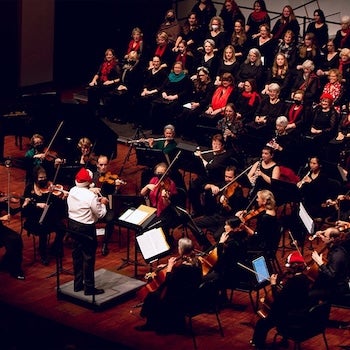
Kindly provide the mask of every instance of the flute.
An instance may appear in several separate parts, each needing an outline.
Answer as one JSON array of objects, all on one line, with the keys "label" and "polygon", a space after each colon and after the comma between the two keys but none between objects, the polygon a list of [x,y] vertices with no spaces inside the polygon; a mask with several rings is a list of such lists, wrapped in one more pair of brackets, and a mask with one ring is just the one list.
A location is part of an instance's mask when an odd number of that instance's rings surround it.
[{"label": "flute", "polygon": [[197,152],[197,155],[199,151],[200,153],[201,154],[205,154],[217,152],[215,150],[211,150],[203,151],[197,150],[194,152],[195,156]]},{"label": "flute", "polygon": [[[130,140],[126,142],[129,143],[139,143],[143,142],[141,143],[147,142],[148,144],[149,140],[150,139],[140,138],[142,139]],[[157,138],[153,139],[153,142],[160,141],[169,141],[174,139],[172,138],[163,137],[161,138]]]}]

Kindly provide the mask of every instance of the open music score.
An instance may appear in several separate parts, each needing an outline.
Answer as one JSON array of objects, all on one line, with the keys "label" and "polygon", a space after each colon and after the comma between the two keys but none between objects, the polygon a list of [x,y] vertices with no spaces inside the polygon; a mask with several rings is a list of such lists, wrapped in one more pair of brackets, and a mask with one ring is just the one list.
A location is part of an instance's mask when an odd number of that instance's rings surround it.
[{"label": "open music score", "polygon": [[146,220],[155,215],[156,209],[142,204],[138,208],[134,209],[129,209],[125,212],[119,217],[119,220],[133,225],[142,226],[146,221]]},{"label": "open music score", "polygon": [[160,256],[164,255],[170,251],[170,247],[166,239],[163,231],[161,227],[157,227],[145,232],[137,237],[136,238],[145,261],[148,263],[158,259]]}]

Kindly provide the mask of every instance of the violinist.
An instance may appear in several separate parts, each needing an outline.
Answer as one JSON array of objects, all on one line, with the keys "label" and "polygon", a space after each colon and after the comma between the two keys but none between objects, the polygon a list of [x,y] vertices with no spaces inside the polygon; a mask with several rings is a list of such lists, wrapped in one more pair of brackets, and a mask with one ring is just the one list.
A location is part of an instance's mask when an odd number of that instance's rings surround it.
[{"label": "violinist", "polygon": [[[118,178],[115,179],[110,176],[108,179],[107,176],[110,172],[108,170],[109,165],[109,161],[108,157],[104,155],[100,155],[97,159],[97,171],[93,173],[93,183],[95,186],[91,189],[94,193],[107,197],[117,193],[120,186],[125,182]],[[105,256],[109,255],[108,243],[113,233],[114,229],[114,222],[116,214],[109,204],[107,206],[107,212],[103,219],[106,224],[105,229],[105,233],[103,241],[102,250],[102,255]]]},{"label": "violinist", "polygon": [[[5,270],[9,272],[11,276],[19,280],[24,280],[25,278],[22,268],[21,268],[23,256],[22,254],[23,250],[23,244],[21,236],[16,232],[9,227],[4,224],[10,220],[10,216],[18,210],[10,208],[10,215],[8,212],[8,205],[5,201],[9,200],[5,197],[0,197],[0,247],[5,247],[6,251],[0,263],[0,271]],[[6,210],[7,214],[3,215]]]},{"label": "violinist", "polygon": [[318,272],[316,279],[311,290],[310,295],[315,301],[322,300],[328,300],[331,302],[335,302],[340,299],[345,295],[350,293],[349,283],[350,275],[350,242],[349,235],[344,233],[342,229],[334,227],[332,227],[325,230],[316,232],[316,236],[321,238],[325,248],[328,249],[327,259],[324,258],[324,254],[316,252],[316,250],[312,252],[312,259],[317,264]]},{"label": "violinist", "polygon": [[[265,348],[265,341],[269,330],[279,324],[279,325],[292,319],[297,321],[302,320],[310,305],[310,300],[308,295],[309,291],[310,281],[304,272],[306,268],[305,261],[299,252],[295,251],[287,256],[286,268],[287,266],[286,276],[288,276],[281,285],[277,273],[270,276],[272,299],[269,306],[270,310],[266,318],[259,318],[255,326],[253,337],[250,341],[250,344],[257,348],[261,349]],[[288,348],[288,339],[283,339],[280,345]]]},{"label": "violinist", "polygon": [[157,215],[155,221],[163,221],[163,229],[168,237],[168,240],[172,240],[169,234],[169,225],[173,224],[172,219],[175,213],[173,212],[171,204],[173,197],[177,194],[177,190],[176,185],[172,179],[166,174],[168,167],[166,163],[158,163],[155,167],[154,171],[154,175],[149,181],[141,190],[140,194],[143,196],[148,196],[151,207],[157,208]]},{"label": "violinist", "polygon": [[83,137],[79,139],[77,146],[76,151],[71,152],[71,154],[67,155],[66,159],[62,159],[58,158],[55,160],[55,164],[65,164],[69,166],[73,166],[78,167],[77,172],[81,166],[82,166],[92,171],[92,172],[96,171],[97,156],[93,153],[93,145],[90,139],[86,137]]},{"label": "violinist", "polygon": [[26,182],[28,183],[31,179],[33,173],[33,169],[38,166],[44,167],[50,174],[53,173],[54,163],[47,160],[45,155],[45,151],[44,138],[42,135],[36,133],[31,137],[30,142],[30,146],[29,150],[25,153],[26,169]]},{"label": "violinist", "polygon": [[[226,220],[241,208],[246,206],[246,200],[243,195],[242,187],[237,181],[233,181],[236,175],[236,168],[232,165],[228,165],[225,170],[224,181],[217,183],[208,183],[204,185],[205,195],[205,210],[206,214],[194,219],[194,221],[198,227],[209,229],[213,234],[216,242],[221,236],[222,232],[222,228]],[[225,187],[228,186],[223,190],[219,190]]]},{"label": "violinist", "polygon": [[[239,211],[235,214],[242,222],[241,228],[246,232],[249,237],[248,242],[248,250],[262,253],[268,257],[274,257],[280,240],[280,230],[276,213],[276,204],[274,196],[272,192],[268,190],[259,190],[256,198],[257,208],[248,213],[244,210]],[[252,223],[249,221],[253,218],[256,218],[256,223],[255,228],[252,227]]]},{"label": "violinist", "polygon": [[[63,239],[65,232],[65,227],[63,223],[63,219],[65,215],[65,202],[62,200],[62,196],[51,195],[50,190],[52,183],[47,178],[46,170],[42,167],[36,167],[33,172],[33,177],[34,181],[27,184],[24,191],[24,201],[22,205],[22,213],[25,218],[24,228],[29,232],[39,236],[39,252],[41,259],[41,263],[46,266],[50,263],[49,262],[47,251],[48,235],[52,232],[56,233],[54,241],[50,248],[50,252],[52,255],[63,254]],[[48,198],[50,199],[48,203]]]},{"label": "violinist", "polygon": [[156,331],[162,333],[183,333],[185,330],[185,310],[195,301],[194,297],[202,280],[202,274],[201,265],[198,259],[195,255],[192,242],[189,238],[181,238],[178,242],[178,249],[179,257],[170,257],[166,266],[166,275],[165,280],[156,291],[149,293],[144,301],[140,315],[147,320],[145,324],[140,326],[134,328],[139,331]]},{"label": "violinist", "polygon": [[272,179],[279,179],[280,175],[280,168],[274,160],[274,152],[272,148],[268,146],[264,146],[261,153],[261,159],[254,163],[247,175],[252,187],[250,191],[250,197],[253,198],[257,192],[262,189],[266,189],[270,190],[271,188]]},{"label": "violinist", "polygon": [[[226,290],[227,285],[231,287],[241,280],[242,269],[237,264],[237,262],[246,260],[246,234],[241,230],[240,226],[241,222],[236,216],[231,219],[227,219],[224,224],[224,231],[221,235],[216,246],[217,261],[214,264],[212,268],[203,278],[205,281],[210,280],[217,281],[220,287],[220,300],[223,307],[228,301]],[[201,260],[203,269],[203,273],[207,257],[204,255]]]}]

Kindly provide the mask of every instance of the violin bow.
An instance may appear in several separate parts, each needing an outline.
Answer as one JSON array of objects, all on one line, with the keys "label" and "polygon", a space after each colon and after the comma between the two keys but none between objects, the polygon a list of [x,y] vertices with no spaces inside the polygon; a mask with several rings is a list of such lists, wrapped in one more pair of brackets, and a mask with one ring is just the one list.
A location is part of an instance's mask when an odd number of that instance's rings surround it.
[{"label": "violin bow", "polygon": [[[297,251],[300,255],[301,256],[303,256],[298,246],[297,242],[294,238],[292,233],[291,230],[288,230],[288,233],[292,241],[295,246]],[[309,267],[308,266],[306,262],[304,258],[304,263],[305,267]]]},{"label": "violin bow", "polygon": [[51,139],[45,152],[44,154],[45,158],[50,149],[54,141],[58,134],[64,123],[63,119],[58,126],[52,138]]},{"label": "violin bow", "polygon": [[[50,205],[49,203],[52,193],[52,191],[49,191],[49,193],[45,203],[45,206],[39,220],[39,224],[43,224],[43,222],[46,216]],[[59,163],[57,166],[55,174],[53,180],[53,184],[57,182],[56,181],[61,164]]]},{"label": "violin bow", "polygon": [[10,168],[12,164],[12,162],[9,158],[8,160],[6,160],[4,164],[7,169],[8,176],[7,183],[7,191],[8,195],[7,204],[7,210],[8,218],[10,218],[10,209],[11,211],[10,204],[10,185],[11,181],[10,180],[11,176],[10,172]]},{"label": "violin bow", "polygon": [[179,150],[179,151],[170,164],[167,169],[161,177],[156,184],[156,187],[162,182],[165,177],[169,172],[171,168],[180,155],[182,151],[183,150]]},{"label": "violin bow", "polygon": [[236,181],[247,172],[252,168],[253,164],[251,165],[237,176],[232,180],[219,189],[219,192],[222,192],[223,191],[233,183]]}]

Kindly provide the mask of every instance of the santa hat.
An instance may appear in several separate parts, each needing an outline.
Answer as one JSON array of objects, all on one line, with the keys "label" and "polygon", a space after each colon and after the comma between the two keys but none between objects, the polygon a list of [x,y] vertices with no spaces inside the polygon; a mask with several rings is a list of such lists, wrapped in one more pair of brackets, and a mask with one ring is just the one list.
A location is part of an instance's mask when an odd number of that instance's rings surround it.
[{"label": "santa hat", "polygon": [[76,186],[81,187],[87,187],[91,184],[93,175],[91,171],[90,170],[85,168],[81,168],[75,177],[75,182]]},{"label": "santa hat", "polygon": [[334,100],[334,99],[332,95],[329,93],[322,93],[321,97],[320,95],[320,100],[327,99],[331,101],[332,104]]},{"label": "santa hat", "polygon": [[298,252],[296,251],[288,255],[287,260],[285,266],[287,267],[291,267],[292,264],[305,264],[305,261],[301,254]]}]

